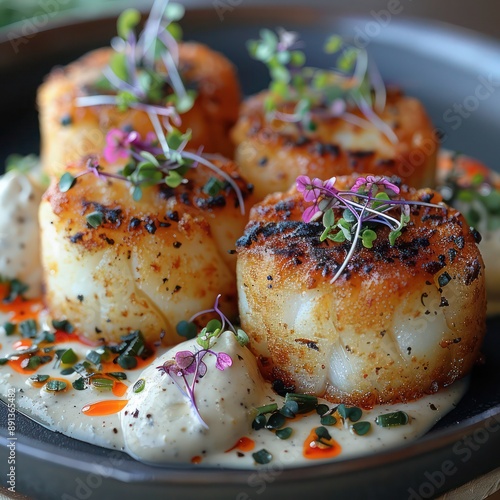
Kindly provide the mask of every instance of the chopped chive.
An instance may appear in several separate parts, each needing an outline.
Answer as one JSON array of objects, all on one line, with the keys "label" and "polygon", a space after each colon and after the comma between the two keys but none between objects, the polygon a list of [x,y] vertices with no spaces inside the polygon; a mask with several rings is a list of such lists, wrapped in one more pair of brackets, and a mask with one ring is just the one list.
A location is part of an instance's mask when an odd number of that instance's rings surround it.
[{"label": "chopped chive", "polygon": [[317,397],[312,395],[291,393],[287,393],[285,397],[285,405],[289,401],[295,401],[298,405],[298,410],[296,414],[307,413],[315,409],[318,403]]},{"label": "chopped chive", "polygon": [[8,358],[0,358],[0,366],[3,365],[4,365],[8,362]]},{"label": "chopped chive", "polygon": [[398,412],[387,413],[376,417],[375,422],[378,425],[382,427],[391,427],[405,425],[409,422],[409,417],[407,413],[402,411],[396,411]]},{"label": "chopped chive", "polygon": [[331,426],[336,424],[337,420],[333,415],[325,415],[321,417],[320,421],[322,425],[324,425]]},{"label": "chopped chive", "polygon": [[46,390],[53,392],[58,392],[64,390],[67,386],[66,382],[58,380],[49,380],[45,386]]},{"label": "chopped chive", "polygon": [[318,438],[321,439],[331,440],[332,438],[330,434],[326,428],[321,426],[314,429],[315,432]]},{"label": "chopped chive", "polygon": [[4,303],[10,303],[14,301],[17,297],[21,297],[29,288],[29,286],[17,279],[7,280],[9,287],[9,292],[7,296],[3,300]]},{"label": "chopped chive", "polygon": [[43,331],[40,340],[40,342],[44,342],[53,343],[55,342],[55,337],[54,333],[47,331]]},{"label": "chopped chive", "polygon": [[33,319],[29,319],[19,323],[19,328],[22,336],[26,338],[35,338],[37,334],[37,324],[35,320]]},{"label": "chopped chive", "polygon": [[86,389],[86,386],[84,377],[81,377],[74,381],[73,381],[72,385],[75,390],[82,390]]},{"label": "chopped chive", "polygon": [[29,370],[34,370],[39,367],[42,363],[41,358],[40,356],[35,355],[28,358],[22,360],[21,365],[20,363],[21,368]]},{"label": "chopped chive", "polygon": [[371,427],[371,423],[366,421],[361,421],[363,422],[357,422],[352,425],[352,431],[357,435],[361,436],[365,435],[370,431]]},{"label": "chopped chive", "polygon": [[286,428],[278,429],[275,433],[278,438],[284,440],[288,439],[291,436],[292,432],[292,428],[290,427],[284,427]]},{"label": "chopped chive", "polygon": [[102,354],[96,351],[92,350],[86,353],[86,359],[96,366],[100,364],[101,362],[101,360]]},{"label": "chopped chive", "polygon": [[325,415],[329,410],[329,408],[327,405],[323,404],[319,404],[316,408],[316,412],[321,416]]},{"label": "chopped chive", "polygon": [[271,403],[273,404],[270,404],[259,407],[256,408],[257,412],[258,415],[267,413],[271,413],[277,410],[277,404],[275,403]]},{"label": "chopped chive", "polygon": [[28,379],[32,382],[38,383],[45,382],[50,378],[49,375],[47,375],[37,374],[32,376]]},{"label": "chopped chive", "polygon": [[74,329],[73,325],[67,320],[52,320],[52,324],[55,329],[58,330],[63,331],[70,334],[73,333]]},{"label": "chopped chive", "polygon": [[110,376],[118,380],[127,380],[127,375],[123,372],[107,372],[106,375]]},{"label": "chopped chive", "polygon": [[137,380],[134,385],[133,387],[133,391],[134,393],[138,393],[142,392],[145,387],[146,382],[145,380],[141,378],[142,379]]},{"label": "chopped chive", "polygon": [[4,330],[6,335],[9,336],[15,333],[16,329],[16,324],[8,322],[6,322],[3,326]]},{"label": "chopped chive", "polygon": [[282,428],[285,424],[286,422],[286,418],[281,413],[277,412],[274,412],[269,418],[266,425],[266,428],[271,429],[278,429]]},{"label": "chopped chive", "polygon": [[75,372],[74,368],[71,367],[61,370],[60,374],[64,376],[70,375],[74,373]]},{"label": "chopped chive", "polygon": [[252,429],[257,430],[264,428],[266,426],[267,420],[265,416],[266,415],[260,414],[253,420],[252,425]]},{"label": "chopped chive", "polygon": [[270,463],[272,460],[272,454],[267,451],[266,449],[262,449],[257,452],[253,453],[252,456],[255,462],[258,464],[262,465]]},{"label": "chopped chive", "polygon": [[94,229],[98,227],[102,224],[104,217],[102,213],[103,212],[95,211],[91,213],[86,215],[86,220],[88,225],[89,225]]},{"label": "chopped chive", "polygon": [[179,335],[186,338],[187,339],[191,339],[196,337],[198,333],[198,330],[195,324],[191,322],[185,321],[183,320],[178,323],[176,327],[176,330],[178,334]]},{"label": "chopped chive", "polygon": [[91,380],[92,385],[97,388],[102,389],[111,390],[114,384],[113,380],[108,379],[104,378],[96,378],[94,376]]},{"label": "chopped chive", "polygon": [[66,364],[72,364],[76,363],[77,359],[78,359],[76,354],[73,350],[72,348],[68,348],[61,356],[60,359],[61,363]]},{"label": "chopped chive", "polygon": [[295,418],[296,415],[299,411],[299,406],[297,402],[295,401],[290,400],[285,403],[283,407],[279,410],[281,414],[287,418]]},{"label": "chopped chive", "polygon": [[132,369],[136,367],[137,365],[137,360],[135,357],[126,355],[120,355],[117,359],[117,363],[124,369]]},{"label": "chopped chive", "polygon": [[352,407],[347,407],[343,404],[341,404],[337,407],[337,411],[344,421],[349,420],[352,422],[358,422],[362,415],[362,410],[359,408],[354,406]]}]

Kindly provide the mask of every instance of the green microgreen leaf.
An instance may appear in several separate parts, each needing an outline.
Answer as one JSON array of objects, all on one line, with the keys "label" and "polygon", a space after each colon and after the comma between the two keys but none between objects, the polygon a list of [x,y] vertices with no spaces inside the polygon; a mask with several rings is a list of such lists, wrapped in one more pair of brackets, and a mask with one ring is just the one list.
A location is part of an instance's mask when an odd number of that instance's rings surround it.
[{"label": "green microgreen leaf", "polygon": [[329,37],[328,37],[325,44],[324,49],[324,51],[328,54],[334,54],[338,52],[342,47],[344,42],[343,41],[342,37],[341,37],[337,35],[333,35]]},{"label": "green microgreen leaf", "polygon": [[321,416],[325,415],[330,409],[326,404],[319,404],[318,406],[317,404],[316,410],[317,414]]},{"label": "green microgreen leaf", "polygon": [[123,11],[118,18],[117,23],[117,32],[119,36],[125,40],[127,40],[131,32],[133,32],[139,23],[141,19],[141,15],[139,11],[135,9],[130,8]]},{"label": "green microgreen leaf", "polygon": [[292,400],[288,400],[290,401],[286,401],[282,408],[279,410],[281,414],[287,418],[295,418],[295,417],[299,412],[299,406],[297,402]]},{"label": "green microgreen leaf", "polygon": [[176,188],[181,184],[183,180],[183,176],[179,174],[176,170],[170,170],[165,178],[165,184],[172,188]]},{"label": "green microgreen leaf", "polygon": [[314,430],[318,438],[319,439],[328,441],[332,439],[331,435],[325,427],[321,426],[322,427],[318,427],[315,429]]},{"label": "green microgreen leaf", "polygon": [[35,155],[32,154],[25,156],[17,154],[11,154],[6,158],[5,165],[5,171],[16,171],[25,174],[32,172],[39,164],[39,158]]},{"label": "green microgreen leaf", "polygon": [[76,371],[71,367],[67,368],[66,368],[60,371],[60,374],[64,376],[70,375],[74,373]]},{"label": "green microgreen leaf", "polygon": [[377,236],[376,232],[370,229],[365,229],[362,233],[361,237],[363,246],[366,248],[372,248],[373,246],[373,241],[375,241],[377,237]]},{"label": "green microgreen leaf", "polygon": [[59,190],[62,192],[66,192],[70,190],[75,184],[76,183],[76,179],[71,173],[67,172],[65,172],[61,177],[59,181]]}]

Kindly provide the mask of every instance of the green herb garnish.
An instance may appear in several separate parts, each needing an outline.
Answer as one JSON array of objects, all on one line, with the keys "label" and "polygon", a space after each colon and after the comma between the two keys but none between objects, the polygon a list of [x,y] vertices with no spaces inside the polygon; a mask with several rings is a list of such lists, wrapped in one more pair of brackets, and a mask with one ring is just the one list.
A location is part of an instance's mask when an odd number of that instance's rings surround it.
[{"label": "green herb garnish", "polygon": [[288,439],[292,434],[292,428],[288,427],[286,427],[276,431],[276,433],[275,433],[278,438],[284,440]]},{"label": "green herb garnish", "polygon": [[63,331],[69,334],[73,333],[74,329],[73,325],[67,320],[65,319],[63,320],[52,320],[52,324],[55,329],[61,331]]},{"label": "green herb garnish", "polygon": [[6,322],[3,326],[6,336],[9,336],[15,333],[17,327],[16,324],[8,322]]},{"label": "green herb garnish", "polygon": [[254,460],[257,464],[263,465],[267,464],[271,462],[273,457],[272,454],[265,449],[262,449],[257,452],[253,453],[252,456]]},{"label": "green herb garnish", "polygon": [[370,431],[371,427],[371,423],[369,422],[363,421],[361,422],[357,422],[352,425],[352,430],[356,435],[363,436],[367,434]]},{"label": "green herb garnish", "polygon": [[146,383],[146,381],[145,380],[141,378],[142,379],[137,380],[134,385],[133,388],[133,392],[135,393],[139,393],[143,391],[145,387]]},{"label": "green herb garnish", "polygon": [[19,323],[18,325],[22,336],[26,338],[35,338],[37,335],[37,324],[35,320],[33,319],[29,319]]},{"label": "green herb garnish", "polygon": [[58,380],[49,380],[45,386],[44,386],[47,391],[53,392],[57,392],[65,390],[67,386],[66,382]]}]

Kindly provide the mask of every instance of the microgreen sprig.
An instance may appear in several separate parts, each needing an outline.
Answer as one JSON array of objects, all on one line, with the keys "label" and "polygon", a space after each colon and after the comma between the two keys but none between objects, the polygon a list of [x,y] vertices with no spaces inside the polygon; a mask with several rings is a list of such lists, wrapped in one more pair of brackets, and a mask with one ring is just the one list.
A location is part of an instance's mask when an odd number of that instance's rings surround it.
[{"label": "microgreen sprig", "polygon": [[[269,119],[277,119],[282,121],[299,123],[307,130],[315,130],[314,116],[338,117],[364,128],[375,126],[394,144],[399,140],[393,131],[378,115],[386,106],[386,91],[380,75],[375,65],[371,63],[365,50],[350,44],[337,35],[330,36],[324,46],[324,51],[334,59],[335,67],[328,70],[306,66],[306,58],[304,52],[299,50],[303,44],[299,41],[297,33],[279,29],[276,33],[264,28],[260,33],[260,40],[249,40],[248,47],[250,55],[267,66],[271,77],[270,92],[263,105]],[[281,103],[296,103],[293,113],[282,112],[279,108]],[[352,107],[359,109],[364,118],[349,111]]]},{"label": "microgreen sprig", "polygon": [[[188,321],[181,321],[177,326],[177,332],[188,339],[195,338],[199,348],[196,345],[192,351],[188,350],[180,351],[175,354],[174,359],[167,360],[163,365],[157,367],[162,375],[167,373],[183,396],[190,401],[193,410],[200,423],[205,428],[209,428],[201,416],[196,402],[195,387],[207,372],[207,366],[204,361],[205,355],[212,355],[216,357],[215,367],[222,372],[231,366],[233,362],[231,357],[227,353],[221,352],[215,352],[212,348],[223,331],[228,327],[235,335],[240,345],[247,345],[248,337],[243,330],[235,328],[219,307],[220,293],[216,298],[213,308],[201,311],[192,316]],[[193,322],[197,317],[216,312],[221,320],[211,319],[198,334],[196,326]]]},{"label": "microgreen sprig", "polygon": [[[308,176],[299,176],[296,181],[297,190],[302,193],[305,201],[314,203],[303,212],[302,219],[306,222],[315,221],[321,217],[325,229],[320,237],[321,241],[329,240],[339,243],[347,241],[352,242],[348,254],[332,279],[332,283],[339,277],[348,264],[357,247],[360,240],[365,248],[372,248],[373,242],[377,237],[376,228],[377,223],[390,228],[389,239],[390,246],[394,246],[396,239],[401,235],[402,229],[410,222],[410,205],[426,206],[445,209],[443,205],[412,201],[396,198],[400,191],[399,187],[384,177],[368,175],[357,179],[350,190],[338,190],[335,186],[336,180],[335,176],[325,182],[316,178],[311,180]],[[342,211],[342,216],[336,221],[334,210]],[[392,213],[399,210],[399,218]]]},{"label": "microgreen sprig", "polygon": [[181,37],[181,30],[177,22],[184,16],[184,7],[168,0],[155,0],[144,29],[140,35],[136,35],[135,30],[141,19],[139,11],[127,8],[118,19],[117,28],[119,36],[111,41],[114,52],[109,65],[103,72],[104,77],[97,85],[108,93],[101,95],[95,95],[76,98],[76,105],[82,107],[104,105],[113,105],[124,111],[130,108],[143,111],[147,113],[158,136],[164,136],[161,132],[162,126],[169,132],[173,125],[180,126],[180,114],[187,112],[193,106],[196,95],[196,91],[186,90],[178,69],[179,57],[177,39]]},{"label": "microgreen sprig", "polygon": [[[118,129],[113,129],[108,132],[103,156],[110,164],[123,159],[128,159],[126,166],[117,173],[105,171],[99,164],[97,158],[88,159],[85,169],[73,176],[70,172],[64,173],[59,182],[59,187],[62,192],[70,190],[75,184],[77,178],[90,173],[101,179],[111,178],[129,182],[134,200],[139,202],[142,197],[142,189],[148,186],[165,184],[172,188],[176,188],[181,184],[187,182],[185,175],[189,169],[201,165],[219,175],[232,187],[236,194],[241,213],[245,214],[245,207],[242,192],[233,178],[200,153],[196,153],[184,150],[190,137],[190,132],[183,134],[178,130],[174,129],[166,135],[161,135],[161,140],[152,133],[144,139],[135,131],[126,131]],[[158,143],[163,141],[166,145],[160,148]]]},{"label": "microgreen sprig", "polygon": [[452,166],[443,183],[439,188],[444,200],[451,205],[455,206],[459,204],[459,208],[462,212],[471,226],[477,228],[481,223],[485,223],[485,228],[489,230],[496,230],[500,228],[500,191],[494,184],[493,180],[484,173],[479,172],[469,177],[459,164],[463,161],[468,162],[467,158],[457,152],[451,157]]}]

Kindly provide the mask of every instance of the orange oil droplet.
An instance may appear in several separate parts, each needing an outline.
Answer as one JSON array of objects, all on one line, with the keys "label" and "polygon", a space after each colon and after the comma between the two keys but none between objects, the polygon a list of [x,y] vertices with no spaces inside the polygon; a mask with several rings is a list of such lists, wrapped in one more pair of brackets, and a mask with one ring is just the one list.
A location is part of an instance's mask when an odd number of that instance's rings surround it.
[{"label": "orange oil droplet", "polygon": [[8,366],[10,367],[15,371],[21,374],[26,375],[30,375],[34,374],[37,370],[38,369],[31,370],[33,369],[22,368],[21,364],[25,359],[30,357],[27,355],[23,355],[16,359],[10,359],[8,362]]},{"label": "orange oil droplet", "polygon": [[238,450],[243,452],[247,452],[252,451],[255,447],[255,442],[251,439],[247,437],[241,437],[234,446],[225,452],[229,452],[233,450]]},{"label": "orange oil droplet", "polygon": [[32,340],[28,338],[24,339],[22,339],[17,341],[13,343],[13,346],[12,346],[14,350],[21,350],[26,349],[32,346]]},{"label": "orange oil droplet", "polygon": [[200,456],[194,456],[193,458],[192,456],[191,463],[196,464],[198,464],[202,462],[202,457]]},{"label": "orange oil droplet", "polygon": [[127,404],[129,400],[106,400],[94,403],[88,404],[83,407],[81,412],[88,416],[102,416],[109,415],[117,413],[123,409]]},{"label": "orange oil droplet", "polygon": [[[38,319],[39,314],[43,308],[43,304],[41,299],[35,299],[25,300],[18,296],[15,300],[9,303],[4,303],[0,301],[0,312],[10,314],[10,321],[17,322],[23,321],[29,319]],[[0,296],[6,297],[6,293],[2,293],[2,288],[0,288]]]},{"label": "orange oil droplet", "polygon": [[128,388],[127,385],[123,384],[123,383],[118,381],[114,381],[112,389],[113,394],[118,397],[123,397],[126,392]]},{"label": "orange oil droplet", "polygon": [[341,451],[341,446],[333,439],[329,440],[327,443],[332,446],[323,448],[317,446],[315,442],[318,438],[314,429],[312,429],[310,433],[304,442],[303,451],[303,456],[308,459],[320,459],[331,458],[339,455]]}]

